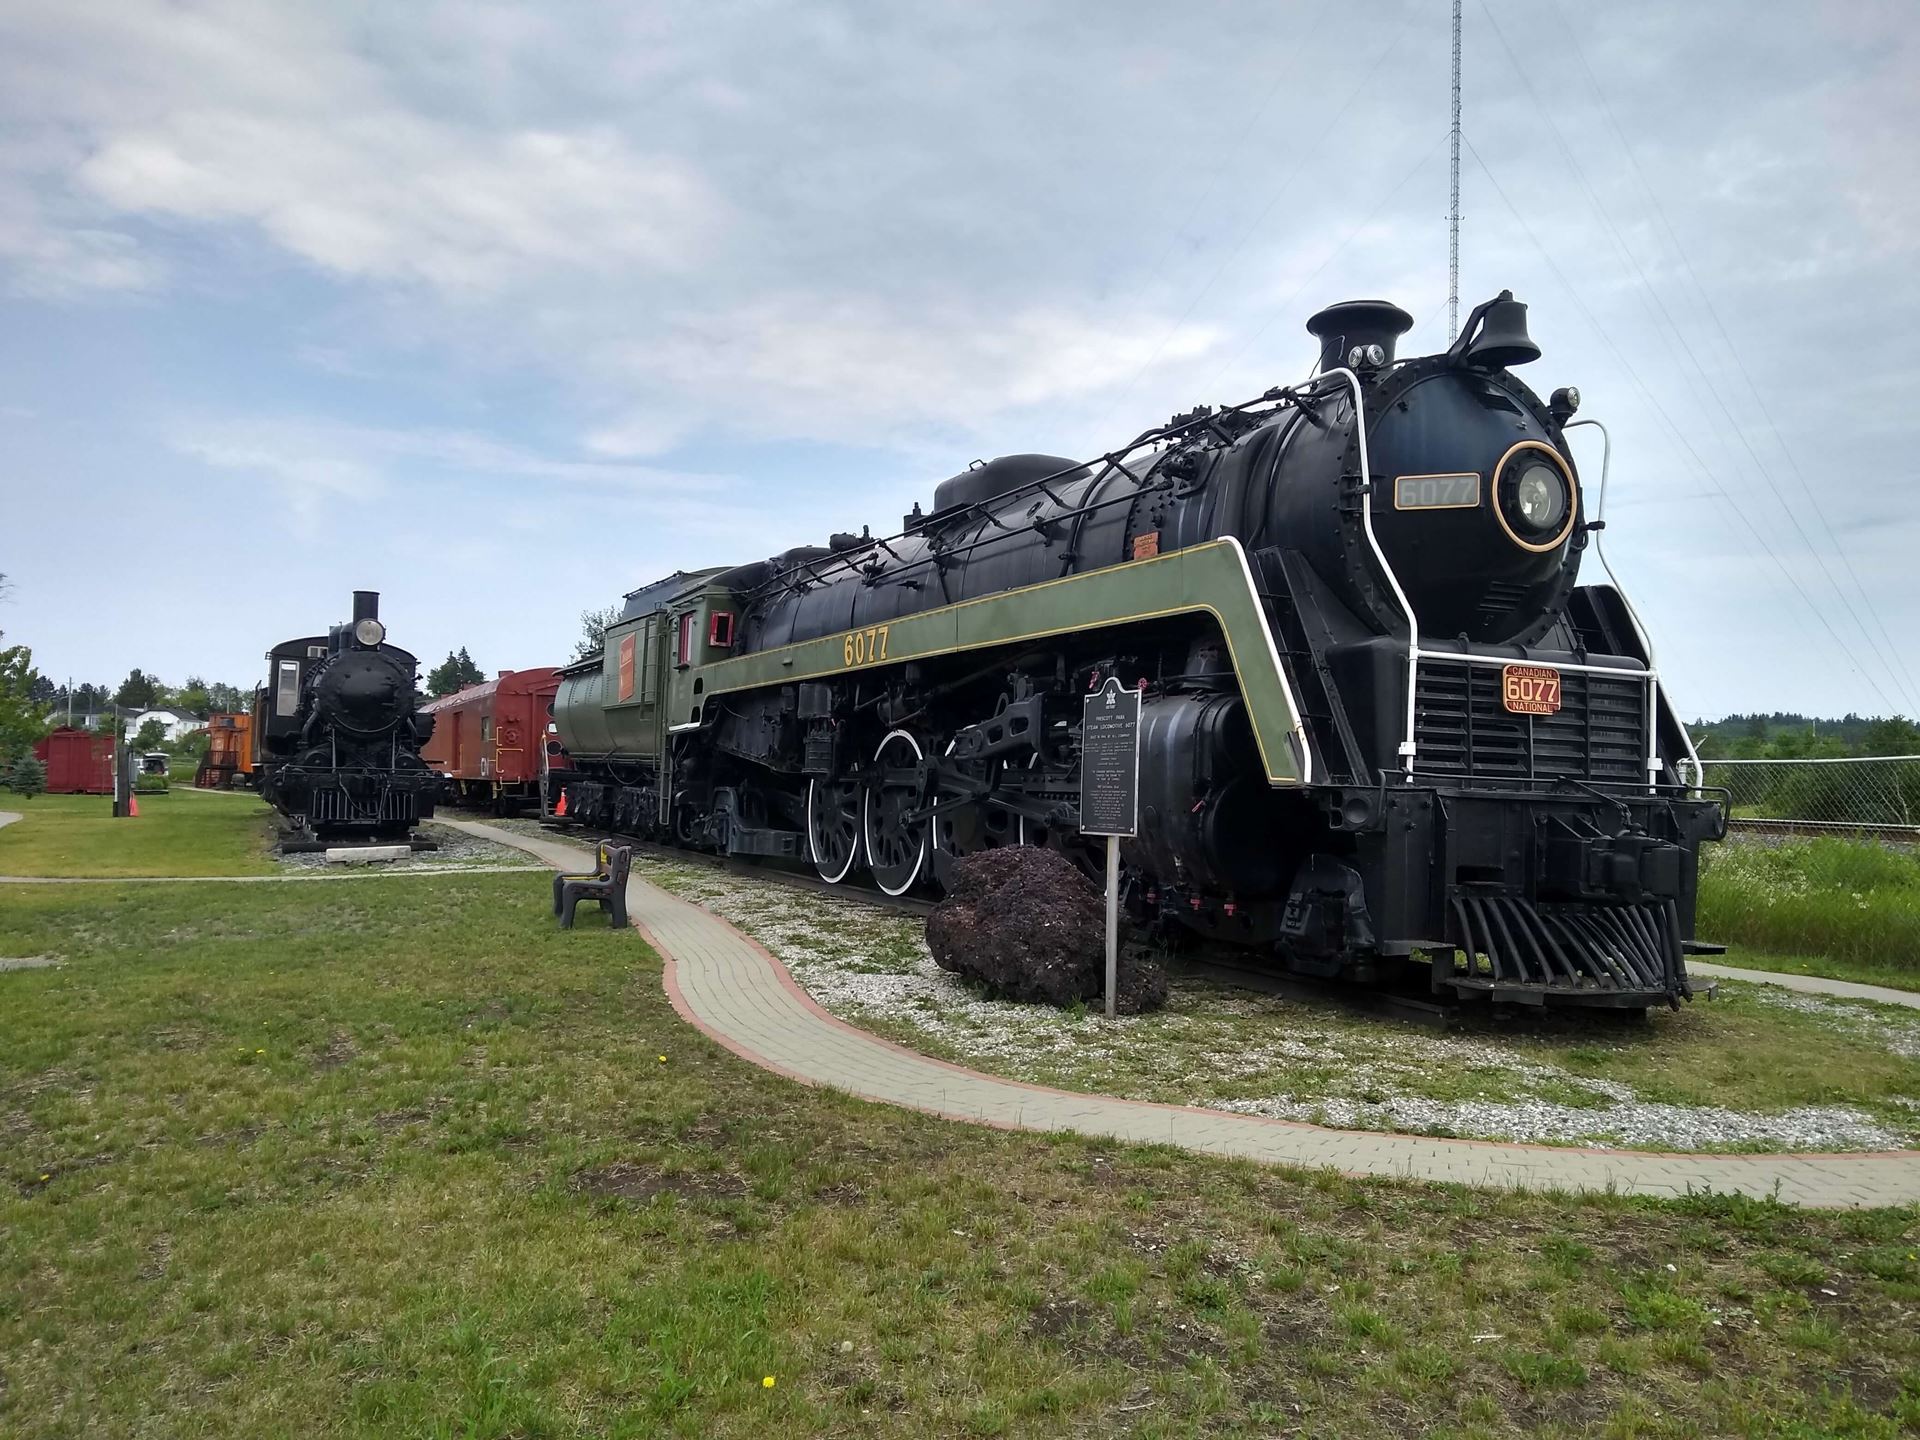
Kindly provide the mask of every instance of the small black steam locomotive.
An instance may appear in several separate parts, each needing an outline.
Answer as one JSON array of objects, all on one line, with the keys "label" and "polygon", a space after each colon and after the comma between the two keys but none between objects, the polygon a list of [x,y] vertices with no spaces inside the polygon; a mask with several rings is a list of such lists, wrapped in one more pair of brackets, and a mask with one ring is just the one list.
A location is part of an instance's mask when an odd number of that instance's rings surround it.
[{"label": "small black steam locomotive", "polygon": [[432,815],[437,779],[419,754],[434,729],[432,716],[419,713],[416,656],[389,643],[378,615],[378,592],[355,591],[351,621],[331,626],[326,634],[285,641],[268,651],[268,681],[255,692],[252,734],[256,778],[261,793],[290,823],[284,849],[341,839],[405,840],[416,824]]},{"label": "small black steam locomotive", "polygon": [[601,652],[563,670],[555,721],[571,763],[548,777],[557,813],[706,849],[806,863],[830,882],[865,874],[890,895],[941,884],[957,856],[1000,844],[1048,845],[1090,860],[1079,816],[1082,697],[1114,678],[1143,695],[1140,833],[1123,847],[1125,902],[1135,924],[1174,943],[1198,935],[1247,947],[1292,970],[1364,983],[1424,982],[1441,995],[1527,1004],[1640,1008],[1687,997],[1699,846],[1724,831],[1723,802],[1687,784],[1691,747],[1661,686],[1649,640],[1618,587],[1578,580],[1599,539],[1569,443],[1579,396],[1568,386],[1543,400],[1512,371],[1539,358],[1520,303],[1505,292],[1475,310],[1443,354],[1396,359],[1410,316],[1379,300],[1336,304],[1308,322],[1323,349],[1316,375],[1239,405],[1182,414],[1089,463],[1045,455],[1006,456],[949,478],[889,536],[843,535],[766,560],[674,576],[631,593]]}]

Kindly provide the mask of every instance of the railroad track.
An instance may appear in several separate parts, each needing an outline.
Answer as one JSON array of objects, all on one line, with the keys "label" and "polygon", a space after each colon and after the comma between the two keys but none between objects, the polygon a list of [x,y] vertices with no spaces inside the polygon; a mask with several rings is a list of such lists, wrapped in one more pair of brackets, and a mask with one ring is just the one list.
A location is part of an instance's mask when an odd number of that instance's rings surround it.
[{"label": "railroad track", "polygon": [[1847,822],[1812,821],[1735,817],[1728,821],[1728,833],[1759,838],[1800,838],[1827,837],[1872,840],[1883,843],[1910,846],[1920,845],[1920,826],[1855,824]]}]

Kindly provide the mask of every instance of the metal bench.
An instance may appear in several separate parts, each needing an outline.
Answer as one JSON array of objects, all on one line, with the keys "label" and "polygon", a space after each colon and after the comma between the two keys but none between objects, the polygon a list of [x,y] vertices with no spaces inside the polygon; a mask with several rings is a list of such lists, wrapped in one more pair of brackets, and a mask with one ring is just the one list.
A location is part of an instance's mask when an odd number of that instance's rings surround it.
[{"label": "metal bench", "polygon": [[576,905],[582,900],[597,900],[603,911],[610,914],[612,928],[624,929],[628,924],[625,894],[632,852],[630,847],[609,845],[603,842],[596,847],[596,871],[588,874],[556,874],[553,879],[553,910],[563,928],[573,928]]}]

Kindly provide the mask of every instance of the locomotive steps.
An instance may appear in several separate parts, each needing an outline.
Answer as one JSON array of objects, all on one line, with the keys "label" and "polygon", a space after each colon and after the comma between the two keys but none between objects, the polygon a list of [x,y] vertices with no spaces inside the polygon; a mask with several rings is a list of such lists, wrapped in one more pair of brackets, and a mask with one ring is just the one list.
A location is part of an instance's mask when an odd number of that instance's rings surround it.
[{"label": "locomotive steps", "polygon": [[[1659,1196],[1721,1191],[1821,1207],[1885,1206],[1920,1202],[1920,1151],[1826,1154],[1701,1154],[1585,1149],[1344,1130],[1289,1120],[1076,1092],[998,1077],[912,1051],[838,1019],[813,1000],[766,948],[714,914],[638,877],[629,882],[628,905],[636,924],[665,959],[665,986],[678,1014],[743,1059],[798,1081],[970,1123],[1155,1143],[1279,1164],[1332,1168],[1351,1175],[1392,1176],[1516,1189],[1589,1190]],[[503,840],[556,867],[574,867],[583,855],[575,845],[512,833],[480,822],[449,821],[454,828]]]}]

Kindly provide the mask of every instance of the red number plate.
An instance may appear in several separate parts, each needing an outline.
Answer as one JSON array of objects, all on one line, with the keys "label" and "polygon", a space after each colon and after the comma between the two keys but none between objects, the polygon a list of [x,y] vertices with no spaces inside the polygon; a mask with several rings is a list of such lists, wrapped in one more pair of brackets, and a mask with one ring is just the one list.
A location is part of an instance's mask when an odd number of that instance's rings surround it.
[{"label": "red number plate", "polygon": [[1502,669],[1502,697],[1504,708],[1511,713],[1543,715],[1555,714],[1561,707],[1561,678],[1559,672],[1549,667],[1511,664]]}]

